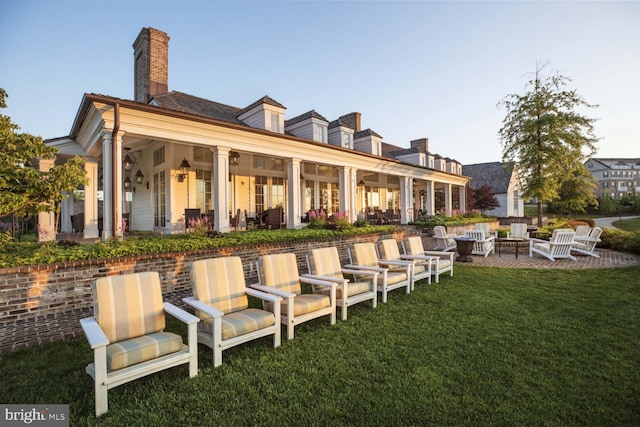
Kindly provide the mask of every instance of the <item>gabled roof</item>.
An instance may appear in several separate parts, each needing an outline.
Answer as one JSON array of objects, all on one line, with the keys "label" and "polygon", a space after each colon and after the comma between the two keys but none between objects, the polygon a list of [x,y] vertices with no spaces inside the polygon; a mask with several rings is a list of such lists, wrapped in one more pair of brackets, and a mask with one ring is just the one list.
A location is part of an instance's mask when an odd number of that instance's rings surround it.
[{"label": "gabled roof", "polygon": [[251,110],[259,105],[264,104],[271,105],[279,108],[286,109],[286,107],[268,96],[265,95],[265,96],[259,99],[253,103],[246,107],[240,110],[239,110],[237,115],[239,116]]},{"label": "gabled roof", "polygon": [[345,127],[352,129],[353,129],[353,126],[347,121],[341,118],[339,118],[335,120],[331,122],[330,121],[328,128],[331,129],[335,128],[340,126]]},{"label": "gabled roof", "polygon": [[173,91],[168,93],[156,96],[152,99],[151,103],[163,108],[211,118],[237,124],[246,125],[240,120],[236,117],[240,114],[240,108],[223,104],[177,91]]},{"label": "gabled roof", "polygon": [[368,136],[374,136],[379,138],[383,138],[383,137],[372,130],[370,129],[367,129],[354,133],[354,140]]},{"label": "gabled roof", "polygon": [[291,126],[295,124],[311,118],[315,118],[319,120],[321,120],[328,123],[329,121],[324,117],[318,113],[314,110],[312,110],[291,119],[285,121],[285,127],[287,127]]},{"label": "gabled roof", "polygon": [[463,165],[463,169],[462,174],[472,178],[470,185],[472,188],[477,189],[487,184],[491,189],[492,193],[496,194],[507,193],[514,166],[513,162],[504,163],[496,162],[484,163],[468,165]]}]

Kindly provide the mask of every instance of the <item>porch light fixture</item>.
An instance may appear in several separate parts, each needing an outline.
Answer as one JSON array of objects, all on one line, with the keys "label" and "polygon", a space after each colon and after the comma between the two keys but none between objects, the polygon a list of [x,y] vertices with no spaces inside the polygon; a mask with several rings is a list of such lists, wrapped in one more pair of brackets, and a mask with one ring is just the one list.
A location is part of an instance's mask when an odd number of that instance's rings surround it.
[{"label": "porch light fixture", "polygon": [[123,165],[125,170],[130,170],[132,167],[134,163],[133,159],[130,157],[129,153],[127,153],[123,161]]},{"label": "porch light fixture", "polygon": [[124,180],[124,188],[126,189],[130,189],[131,187],[131,179],[127,176]]},{"label": "porch light fixture", "polygon": [[137,184],[141,184],[143,183],[144,175],[139,168],[138,170],[134,176]]},{"label": "porch light fixture", "polygon": [[359,187],[364,187],[366,185],[364,181],[361,179],[358,184]]},{"label": "porch light fixture", "polygon": [[229,161],[232,166],[238,166],[239,164],[240,159],[240,155],[238,152],[234,151],[230,151],[229,154]]},{"label": "porch light fixture", "polygon": [[191,166],[190,165],[188,161],[184,158],[179,167],[181,173],[180,173],[176,175],[178,183],[179,182],[184,182],[185,179],[188,175],[189,170]]}]

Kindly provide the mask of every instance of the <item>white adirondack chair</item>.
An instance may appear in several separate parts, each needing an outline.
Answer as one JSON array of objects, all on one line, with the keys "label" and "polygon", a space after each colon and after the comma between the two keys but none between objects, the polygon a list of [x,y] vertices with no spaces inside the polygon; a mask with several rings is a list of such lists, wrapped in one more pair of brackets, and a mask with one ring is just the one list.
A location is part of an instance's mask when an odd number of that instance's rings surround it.
[{"label": "white adirondack chair", "polygon": [[435,276],[436,283],[439,283],[439,276],[446,272],[450,272],[450,276],[453,277],[454,256],[454,252],[432,251],[425,251],[422,242],[422,238],[419,236],[412,236],[404,239],[402,243],[403,251],[407,259],[413,259],[417,264],[421,263],[429,266],[432,276]]},{"label": "white adirondack chair", "polygon": [[510,231],[507,231],[507,238],[515,238],[527,240],[530,238],[528,231],[527,233],[528,224],[524,223],[511,223],[510,227]]},{"label": "white adirondack chair", "polygon": [[599,227],[594,227],[586,238],[579,238],[574,236],[574,243],[572,247],[572,251],[591,256],[598,258],[601,257],[595,251],[597,243],[601,242],[600,235],[601,237],[602,229]]},{"label": "white adirondack chair", "polygon": [[529,255],[531,258],[535,252],[547,258],[552,261],[559,259],[567,258],[576,261],[576,258],[571,253],[575,243],[574,238],[576,232],[572,229],[556,229],[552,234],[552,238],[548,241],[537,239],[529,239],[530,244]]},{"label": "white adirondack chair", "polygon": [[435,226],[433,230],[435,238],[437,242],[437,249],[441,251],[448,251],[455,250],[457,246],[456,242],[452,238],[457,236],[454,234],[447,234],[444,226]]},{"label": "white adirondack chair", "polygon": [[475,239],[473,247],[472,254],[477,255],[482,255],[486,257],[490,254],[495,252],[495,236],[487,236],[484,231],[480,230],[464,230],[464,237]]}]

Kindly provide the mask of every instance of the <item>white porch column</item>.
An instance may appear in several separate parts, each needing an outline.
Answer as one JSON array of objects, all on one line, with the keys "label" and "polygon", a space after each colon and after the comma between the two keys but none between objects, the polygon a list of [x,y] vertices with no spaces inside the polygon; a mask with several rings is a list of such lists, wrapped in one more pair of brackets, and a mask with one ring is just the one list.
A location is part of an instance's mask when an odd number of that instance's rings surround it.
[{"label": "white porch column", "polygon": [[96,239],[99,237],[98,220],[98,200],[97,196],[98,188],[98,166],[97,159],[93,158],[85,158],[85,170],[87,179],[87,183],[85,184],[84,205],[84,233],[83,237],[86,239]]},{"label": "white porch column", "polygon": [[114,160],[113,167],[116,180],[115,181],[117,184],[113,190],[113,197],[115,209],[114,214],[115,215],[114,222],[114,235],[122,239],[124,232],[124,227],[122,226],[123,200],[123,179],[122,156],[122,137],[125,132],[117,132],[115,140],[112,141],[116,157]]},{"label": "white porch column", "polygon": [[452,210],[451,205],[452,207],[452,185],[450,184],[446,184],[444,189],[445,191],[445,215],[447,216],[451,216]]},{"label": "white porch column", "polygon": [[352,169],[347,167],[338,167],[339,181],[339,211],[345,213],[350,222],[354,222],[355,200],[355,175],[352,174]]},{"label": "white porch column", "polygon": [[349,218],[351,223],[355,222],[358,218],[357,199],[357,168],[351,168],[348,173],[349,181],[349,209],[348,207]]},{"label": "white porch column", "polygon": [[230,148],[217,146],[213,151],[213,182],[214,180],[213,193],[214,225],[214,229],[222,232],[226,232],[230,231],[230,227],[228,211],[229,207],[229,187],[228,183],[229,177],[229,154]]},{"label": "white porch column", "polygon": [[464,186],[459,186],[459,200],[460,210],[464,212],[466,212],[466,187]]},{"label": "white porch column", "polygon": [[114,172],[112,166],[112,136],[111,132],[105,131],[103,135],[102,159],[103,165],[103,217],[102,240],[107,240],[114,235],[113,224],[113,204],[114,200],[113,193],[113,174]]},{"label": "white porch column", "polygon": [[[52,212],[38,212],[38,242],[55,241],[57,232],[55,228],[55,212],[51,211]],[[54,165],[55,159],[41,159],[39,162],[39,170],[43,172],[49,172]]]},{"label": "white porch column", "polygon": [[435,215],[435,196],[434,181],[428,180],[426,183],[426,210],[428,215]]},{"label": "white porch column", "polygon": [[400,220],[401,224],[406,224],[409,222],[413,221],[413,179],[406,176],[400,177]]},{"label": "white porch column", "polygon": [[286,161],[287,166],[288,188],[288,198],[287,221],[287,228],[299,229],[302,227],[301,222],[301,214],[302,210],[300,193],[301,189],[300,184],[300,177],[301,173],[300,171],[301,159],[295,158],[291,158]]}]

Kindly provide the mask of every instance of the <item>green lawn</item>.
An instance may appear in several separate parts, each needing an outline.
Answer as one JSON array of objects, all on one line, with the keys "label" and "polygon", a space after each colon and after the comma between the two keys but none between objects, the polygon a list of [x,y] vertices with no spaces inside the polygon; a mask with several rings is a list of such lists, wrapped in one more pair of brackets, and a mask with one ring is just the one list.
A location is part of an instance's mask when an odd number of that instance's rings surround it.
[{"label": "green lawn", "polygon": [[384,426],[407,425],[529,425],[640,425],[640,267],[602,270],[525,270],[456,266],[455,277],[442,277],[440,284],[418,284],[414,293],[390,292],[389,302],[372,311],[367,302],[349,309],[349,320],[330,327],[327,319],[319,319],[296,328],[296,338],[274,350],[268,337],[224,352],[224,365],[213,370],[211,351],[200,345],[199,376],[189,380],[186,367],[175,368],[113,389],[109,394],[110,412],[98,419],[94,418],[93,384],[83,368],[93,358],[84,337],[0,356],[0,369],[3,378],[0,394],[1,403],[71,403],[71,425],[219,425],[364,425]]},{"label": "green lawn", "polygon": [[613,222],[614,226],[623,230],[631,232],[640,232],[640,217],[637,218],[620,220]]}]

